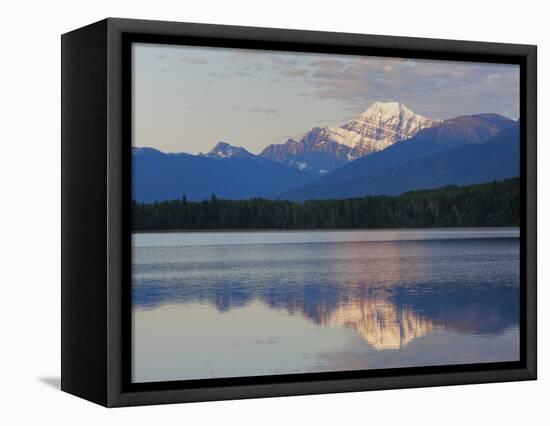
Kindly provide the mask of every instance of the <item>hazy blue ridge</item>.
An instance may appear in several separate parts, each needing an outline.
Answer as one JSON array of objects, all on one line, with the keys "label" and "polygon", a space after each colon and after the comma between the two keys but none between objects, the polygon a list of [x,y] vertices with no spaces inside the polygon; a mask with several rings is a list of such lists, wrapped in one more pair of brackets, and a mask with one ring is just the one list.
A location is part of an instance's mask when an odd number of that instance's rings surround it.
[{"label": "hazy blue ridge", "polygon": [[133,199],[143,202],[161,201],[180,198],[184,195],[190,200],[202,200],[214,193],[220,197],[231,199],[258,197],[270,198],[279,193],[310,182],[314,179],[313,175],[299,171],[291,167],[255,156],[238,156],[231,158],[213,158],[203,155],[177,154],[167,154],[151,148],[134,149],[132,166],[133,182]]}]

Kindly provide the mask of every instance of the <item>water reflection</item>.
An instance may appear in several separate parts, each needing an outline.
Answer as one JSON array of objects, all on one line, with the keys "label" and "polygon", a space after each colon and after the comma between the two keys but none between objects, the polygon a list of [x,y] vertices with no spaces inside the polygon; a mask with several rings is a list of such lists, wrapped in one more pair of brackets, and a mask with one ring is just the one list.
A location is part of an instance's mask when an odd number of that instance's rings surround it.
[{"label": "water reflection", "polygon": [[333,325],[343,325],[354,329],[374,348],[378,350],[397,349],[404,347],[416,338],[421,337],[435,330],[442,330],[443,326],[434,324],[431,320],[427,319],[420,315],[409,306],[399,307],[388,299],[367,298],[355,300],[351,303],[342,306],[332,313],[326,323]]},{"label": "water reflection", "polygon": [[[272,341],[272,350],[285,352],[291,361],[286,367],[278,366],[282,355],[270,365],[254,348],[247,350],[249,363],[260,355],[265,362],[246,374],[270,374],[274,372],[323,371],[333,368],[377,368],[381,366],[432,365],[450,362],[475,362],[516,359],[518,353],[517,330],[519,319],[519,244],[516,238],[409,241],[370,241],[330,242],[299,244],[294,243],[179,246],[158,244],[159,236],[155,234],[153,246],[134,247],[133,284],[134,311],[150,322],[140,321],[133,335],[149,345],[153,344],[148,334],[158,334],[167,321],[185,321],[171,336],[154,344],[160,347],[175,339],[188,339],[182,327],[195,327],[207,336],[221,333],[228,342],[215,350],[222,355],[237,343],[241,335],[248,333],[256,340]],[[303,328],[301,342],[286,346],[278,343],[288,332],[288,327],[293,327],[295,332]],[[359,343],[351,344],[352,337],[342,330],[349,330],[369,348],[369,355],[358,355]],[[201,306],[214,308],[220,316],[200,322]],[[169,309],[178,309],[186,319],[160,319]],[[198,377],[218,377],[224,373],[210,366]],[[241,317],[238,329],[232,328],[226,320],[232,312]],[[309,328],[296,322],[286,326],[283,318],[300,318],[315,327]],[[399,357],[376,358],[376,353],[399,352]],[[262,336],[278,322],[281,327],[273,336]],[[489,339],[503,336],[497,353]],[[297,368],[306,357],[315,357],[309,366]],[[189,325],[190,312],[195,312],[196,323]],[[230,373],[238,375],[239,367],[233,366]],[[412,344],[425,339],[422,346]],[[176,370],[183,367],[174,360]],[[266,309],[275,313],[274,317],[267,314]],[[467,341],[457,336],[471,336]],[[446,350],[455,347],[453,354]]]}]

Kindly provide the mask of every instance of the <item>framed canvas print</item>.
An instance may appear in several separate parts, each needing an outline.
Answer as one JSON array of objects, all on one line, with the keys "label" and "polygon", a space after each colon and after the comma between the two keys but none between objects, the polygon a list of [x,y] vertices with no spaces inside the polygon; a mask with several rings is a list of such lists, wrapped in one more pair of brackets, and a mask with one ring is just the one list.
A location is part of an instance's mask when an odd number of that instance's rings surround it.
[{"label": "framed canvas print", "polygon": [[536,46],[117,19],[107,19],[62,36],[62,389],[102,405],[118,406],[536,379]]}]

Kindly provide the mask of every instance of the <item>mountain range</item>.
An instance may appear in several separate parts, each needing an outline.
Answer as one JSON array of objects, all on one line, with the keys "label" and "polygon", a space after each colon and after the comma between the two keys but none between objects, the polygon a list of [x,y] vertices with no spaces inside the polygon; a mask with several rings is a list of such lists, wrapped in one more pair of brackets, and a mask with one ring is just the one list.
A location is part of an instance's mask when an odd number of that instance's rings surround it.
[{"label": "mountain range", "polygon": [[[467,152],[471,154],[471,158],[466,158],[462,171],[458,171],[454,178],[459,174],[465,179],[469,176],[467,171],[468,163],[478,164],[482,161],[490,162],[485,166],[491,169],[502,155],[506,155],[506,151],[495,150],[492,157],[484,150],[485,158],[481,159],[475,155],[482,145],[510,127],[519,127],[516,122],[495,114],[480,114],[471,116],[463,116],[443,121],[435,126],[421,131],[408,140],[396,143],[382,151],[361,158],[344,166],[330,174],[302,187],[281,194],[281,198],[293,200],[339,198],[368,195],[394,195],[411,190],[438,187],[443,180],[437,178],[436,167],[440,170],[445,166],[437,161],[444,157],[449,161],[454,161],[452,155],[462,146],[473,146]],[[382,182],[384,176],[391,180],[400,168],[409,170],[409,175],[403,178],[399,185],[393,185],[391,192]],[[432,175],[434,180],[425,183],[426,187],[419,187],[416,183],[414,172]],[[519,156],[517,156],[504,177],[518,176]],[[424,159],[429,157],[433,159],[431,164],[424,162],[425,170],[411,169],[411,164],[418,164],[419,159]],[[473,180],[468,183],[481,183],[493,180],[502,174],[494,170],[494,177],[487,180]],[[507,148],[519,147],[519,132]],[[440,152],[449,152],[442,157],[433,155]],[[452,179],[442,184],[455,184]],[[486,175],[490,177],[492,172],[488,171]]]},{"label": "mountain range", "polygon": [[298,139],[289,139],[285,143],[268,145],[258,156],[243,148],[219,141],[207,154],[169,154],[150,148],[133,148],[133,168],[134,200],[148,202],[179,198],[184,195],[191,200],[202,200],[214,194],[220,198],[239,199],[257,197],[295,200],[345,198],[379,194],[394,195],[416,189],[433,188],[444,185],[480,183],[519,175],[519,123],[497,114],[481,114],[438,120],[423,117],[398,102],[376,102],[363,113],[338,127],[315,127]]},{"label": "mountain range", "polygon": [[274,198],[280,193],[293,187],[303,185],[313,180],[314,176],[279,163],[264,159],[254,155],[245,150],[218,144],[219,151],[215,148],[207,154],[192,155],[183,153],[177,154],[167,154],[152,148],[134,148],[132,165],[133,183],[133,197],[136,201],[149,202],[178,199],[184,195],[190,200],[200,200],[208,198],[213,194],[221,198],[236,199],[257,197]]}]

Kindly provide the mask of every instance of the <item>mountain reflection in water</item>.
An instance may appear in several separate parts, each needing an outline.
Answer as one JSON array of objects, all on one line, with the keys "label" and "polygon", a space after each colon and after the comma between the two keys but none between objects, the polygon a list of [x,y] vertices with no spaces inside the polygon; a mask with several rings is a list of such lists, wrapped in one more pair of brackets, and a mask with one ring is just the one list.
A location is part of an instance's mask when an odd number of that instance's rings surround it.
[{"label": "mountain reflection in water", "polygon": [[354,301],[347,305],[343,305],[330,315],[326,324],[343,325],[354,329],[371,345],[377,350],[398,349],[405,346],[417,337],[421,337],[434,330],[442,329],[442,326],[434,325],[432,321],[424,318],[407,305],[399,309],[397,305],[387,300],[373,298]]},{"label": "mountain reflection in water", "polygon": [[[515,238],[481,238],[481,239],[326,242],[189,246],[134,246],[133,261],[133,304],[135,313],[156,312],[168,307],[185,310],[187,306],[212,306],[220,314],[218,327],[224,327],[224,314],[249,307],[263,306],[267,309],[305,320],[314,326],[334,330],[353,330],[372,350],[380,352],[402,350],[424,336],[441,336],[441,342],[451,336],[473,336],[468,344],[482,344],[483,339],[505,334],[508,330],[517,330],[519,319],[519,240]],[[501,356],[515,359],[517,346],[515,342],[508,353],[497,355],[481,352],[479,362]],[[199,322],[192,325],[208,333],[213,324]],[[328,352],[354,353],[355,347],[340,347]],[[248,327],[261,327],[259,318],[250,317]],[[421,351],[415,354],[419,365],[425,362]],[[476,362],[475,356],[469,348],[467,362]],[[237,338],[241,330],[226,330]],[[441,354],[441,362],[451,359],[448,354]],[[412,359],[406,365],[417,365]],[[280,370],[267,369],[266,373]],[[282,373],[294,371],[281,369]],[[133,333],[140,333],[139,326]],[[319,353],[319,359],[327,355]]]}]

